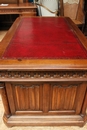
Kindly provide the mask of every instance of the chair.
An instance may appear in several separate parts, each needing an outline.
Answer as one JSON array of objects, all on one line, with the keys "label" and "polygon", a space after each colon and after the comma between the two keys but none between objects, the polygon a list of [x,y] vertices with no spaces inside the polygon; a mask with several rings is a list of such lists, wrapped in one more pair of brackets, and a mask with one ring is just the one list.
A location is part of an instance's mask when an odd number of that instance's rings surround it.
[{"label": "chair", "polygon": [[55,16],[59,15],[58,7],[59,3],[59,0],[37,0],[39,1],[35,2],[38,8],[38,15],[41,16]]},{"label": "chair", "polygon": [[85,18],[84,7],[84,0],[74,0],[76,1],[68,0],[62,0],[63,5],[62,3],[63,9],[62,7],[63,11],[63,16],[68,17],[70,17],[75,24],[80,28],[81,28],[82,32],[83,31],[85,22]]}]

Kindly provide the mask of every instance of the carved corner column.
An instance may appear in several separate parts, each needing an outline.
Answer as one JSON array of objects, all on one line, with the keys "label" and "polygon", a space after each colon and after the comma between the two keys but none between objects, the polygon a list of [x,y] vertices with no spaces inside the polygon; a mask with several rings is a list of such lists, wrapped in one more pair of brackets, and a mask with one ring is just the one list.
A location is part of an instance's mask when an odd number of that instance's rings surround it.
[{"label": "carved corner column", "polygon": [[9,104],[8,101],[6,92],[4,83],[0,83],[0,92],[2,99],[3,104],[5,112],[4,113],[7,118],[9,117],[11,113],[10,112]]},{"label": "carved corner column", "polygon": [[[84,116],[84,121],[87,122],[87,88],[86,89],[85,99],[84,99],[83,108],[82,108],[82,114]],[[85,116],[84,115],[85,115]]]}]

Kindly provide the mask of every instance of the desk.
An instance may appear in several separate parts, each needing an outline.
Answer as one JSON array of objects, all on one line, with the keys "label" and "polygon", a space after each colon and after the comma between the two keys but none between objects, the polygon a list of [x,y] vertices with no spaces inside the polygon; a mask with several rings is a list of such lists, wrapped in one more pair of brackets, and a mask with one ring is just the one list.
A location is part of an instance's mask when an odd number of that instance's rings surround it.
[{"label": "desk", "polygon": [[0,14],[17,14],[22,15],[35,16],[36,14],[36,5],[35,5],[32,3],[23,3],[19,4],[8,4],[8,6],[0,6]]},{"label": "desk", "polygon": [[19,4],[8,4],[8,6],[0,6],[0,29],[5,28],[5,29],[11,26],[15,20],[18,16],[36,16],[37,14],[37,8],[35,4],[31,3],[21,3]]},{"label": "desk", "polygon": [[47,18],[48,17],[19,17],[14,23],[2,41],[0,45],[0,90],[4,107],[4,111],[5,111],[3,119],[7,126],[25,126],[29,125],[34,126],[44,126],[73,125],[83,126],[87,120],[87,115],[86,111],[87,105],[87,50],[87,40],[81,32],[76,26],[69,18],[59,17],[54,17],[56,18],[51,17]]}]

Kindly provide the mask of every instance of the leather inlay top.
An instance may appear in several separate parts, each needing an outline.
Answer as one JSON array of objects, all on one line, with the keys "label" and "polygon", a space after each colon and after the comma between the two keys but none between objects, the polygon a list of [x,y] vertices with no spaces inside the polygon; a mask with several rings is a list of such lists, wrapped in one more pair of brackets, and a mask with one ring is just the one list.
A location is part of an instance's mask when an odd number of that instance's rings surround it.
[{"label": "leather inlay top", "polygon": [[86,50],[75,34],[73,30],[69,25],[67,21],[67,20],[62,17],[59,18],[55,17],[48,17],[50,18],[44,17],[40,18],[36,18],[32,17],[34,18],[23,18],[20,23],[12,39],[6,49],[2,57],[2,58],[9,59],[16,58],[16,59],[20,58],[35,59],[86,59],[87,57],[87,52]]}]

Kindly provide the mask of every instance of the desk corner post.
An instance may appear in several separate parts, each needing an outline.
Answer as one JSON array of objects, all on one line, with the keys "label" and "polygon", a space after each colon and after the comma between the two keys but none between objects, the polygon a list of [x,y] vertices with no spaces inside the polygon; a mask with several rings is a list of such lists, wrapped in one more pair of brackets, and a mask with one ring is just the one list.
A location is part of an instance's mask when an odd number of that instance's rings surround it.
[{"label": "desk corner post", "polygon": [[11,115],[8,101],[6,92],[5,88],[5,84],[0,82],[0,92],[3,103],[4,108],[5,112],[4,111],[6,118],[7,116],[7,118]]},{"label": "desk corner post", "polygon": [[[82,114],[84,116],[84,122],[87,122],[87,88],[86,88],[85,98],[84,99],[83,107],[82,107]],[[84,116],[85,115],[85,116]]]}]

